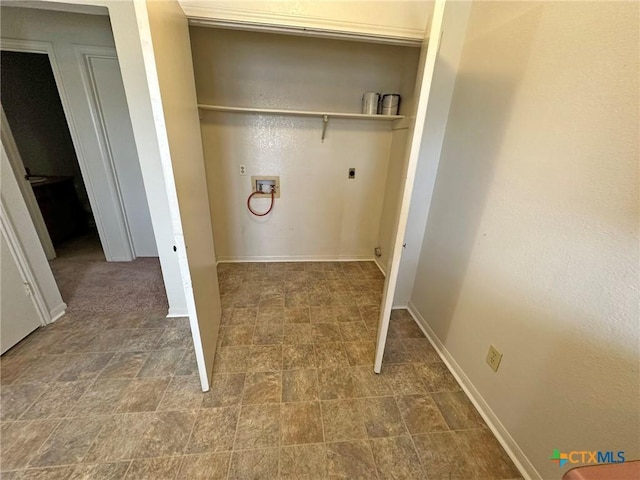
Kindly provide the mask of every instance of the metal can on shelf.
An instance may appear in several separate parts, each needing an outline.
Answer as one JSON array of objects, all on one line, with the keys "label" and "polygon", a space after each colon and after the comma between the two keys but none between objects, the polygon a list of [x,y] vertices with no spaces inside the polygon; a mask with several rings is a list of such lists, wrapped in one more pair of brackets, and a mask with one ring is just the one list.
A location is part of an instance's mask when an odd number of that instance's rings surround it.
[{"label": "metal can on shelf", "polygon": [[386,115],[398,115],[399,109],[400,100],[401,98],[399,94],[386,94],[382,96],[381,105],[381,114]]},{"label": "metal can on shelf", "polygon": [[377,114],[379,100],[380,98],[380,94],[375,92],[367,92],[363,94],[362,103],[362,114]]}]

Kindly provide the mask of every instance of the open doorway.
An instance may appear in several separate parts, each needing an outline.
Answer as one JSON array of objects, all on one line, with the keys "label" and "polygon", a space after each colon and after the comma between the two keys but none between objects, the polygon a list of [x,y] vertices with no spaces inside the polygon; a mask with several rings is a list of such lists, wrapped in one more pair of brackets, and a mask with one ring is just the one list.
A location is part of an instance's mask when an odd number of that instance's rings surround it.
[{"label": "open doorway", "polygon": [[46,229],[41,235],[48,235],[54,249],[54,256],[72,258],[77,255],[91,254],[104,260],[104,254],[99,240],[91,207],[48,55],[37,53],[2,51],[0,55],[1,69],[0,98],[9,127],[19,154],[16,160],[21,161],[25,176],[31,189]]}]

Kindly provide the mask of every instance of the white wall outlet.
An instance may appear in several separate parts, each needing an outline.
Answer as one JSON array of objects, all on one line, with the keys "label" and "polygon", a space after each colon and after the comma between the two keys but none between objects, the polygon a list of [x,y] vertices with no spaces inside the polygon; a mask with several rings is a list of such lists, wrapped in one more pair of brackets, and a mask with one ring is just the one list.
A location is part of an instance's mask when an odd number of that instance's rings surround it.
[{"label": "white wall outlet", "polygon": [[499,367],[503,354],[497,350],[495,346],[490,345],[488,353],[486,358],[486,362],[496,373]]},{"label": "white wall outlet", "polygon": [[243,163],[239,168],[241,177],[242,176],[245,176],[247,172],[246,171],[246,167]]}]

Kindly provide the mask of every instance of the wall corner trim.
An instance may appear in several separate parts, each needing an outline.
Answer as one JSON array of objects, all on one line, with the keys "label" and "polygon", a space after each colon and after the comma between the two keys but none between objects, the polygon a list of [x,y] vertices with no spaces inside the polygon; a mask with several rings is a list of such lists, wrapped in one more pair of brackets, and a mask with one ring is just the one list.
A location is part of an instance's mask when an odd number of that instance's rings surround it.
[{"label": "wall corner trim", "polygon": [[413,318],[470,400],[473,404],[525,479],[526,480],[542,480],[541,476],[514,440],[476,388],[450,353],[436,335],[427,322],[418,311],[410,300],[407,308]]},{"label": "wall corner trim", "polygon": [[166,316],[166,318],[168,318],[189,317],[189,314],[186,308],[182,309],[172,309],[170,308]]}]

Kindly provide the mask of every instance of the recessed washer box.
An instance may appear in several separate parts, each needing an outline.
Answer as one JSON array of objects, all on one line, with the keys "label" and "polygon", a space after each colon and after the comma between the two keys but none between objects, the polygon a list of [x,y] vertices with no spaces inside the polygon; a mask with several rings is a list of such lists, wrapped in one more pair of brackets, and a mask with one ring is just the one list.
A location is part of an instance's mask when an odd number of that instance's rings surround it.
[{"label": "recessed washer box", "polygon": [[[260,175],[256,176],[251,176],[251,180],[252,192],[260,191],[259,184],[266,183],[271,185],[275,185],[275,193],[274,198],[280,198],[280,176],[273,176]],[[254,196],[254,198],[271,198],[271,193],[259,193]]]}]

